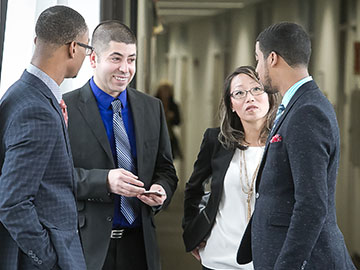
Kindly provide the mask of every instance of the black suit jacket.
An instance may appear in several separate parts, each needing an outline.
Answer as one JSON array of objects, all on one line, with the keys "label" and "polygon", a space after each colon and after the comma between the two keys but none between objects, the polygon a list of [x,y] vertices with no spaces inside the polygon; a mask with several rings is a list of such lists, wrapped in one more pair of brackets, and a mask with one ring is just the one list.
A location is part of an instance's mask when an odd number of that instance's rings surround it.
[{"label": "black suit jacket", "polygon": [[292,98],[271,134],[265,148],[263,159],[260,167],[256,182],[257,192],[255,208],[252,219],[247,228],[238,252],[238,262],[243,263],[249,262],[252,256],[255,269],[283,270],[294,269],[316,270],[321,269],[333,270],[344,269],[356,269],[352,263],[344,242],[343,236],[337,225],[335,207],[335,190],[340,148],[339,131],[335,113],[333,107],[322,93],[314,81],[310,81],[301,86]]},{"label": "black suit jacket", "polygon": [[[69,123],[68,129],[75,167],[78,173],[78,208],[82,242],[88,270],[101,269],[106,256],[109,244],[114,210],[114,200],[107,188],[107,176],[110,169],[116,168],[111,151],[108,139],[95,98],[88,82],[81,88],[64,95],[64,100],[68,107]],[[134,121],[137,153],[137,170],[139,179],[144,182],[146,190],[154,183],[162,185],[166,191],[167,197],[163,207],[168,205],[176,188],[178,179],[172,161],[171,149],[164,112],[160,100],[128,87],[127,94]],[[154,212],[151,207],[141,203],[141,214],[148,268],[150,270],[160,270],[159,252],[156,240],[155,227],[153,218]]]},{"label": "black suit jacket", "polygon": [[[189,180],[186,184],[184,206],[183,228],[184,228],[183,238],[185,245],[186,251],[189,252],[195,249],[210,233],[215,221],[223,191],[224,178],[230,163],[234,154],[234,150],[226,150],[218,140],[219,128],[210,128],[206,130],[197,159],[195,163],[193,172]],[[205,194],[204,184],[211,179],[211,192],[205,208],[200,210],[202,198]]]},{"label": "black suit jacket", "polygon": [[76,191],[75,174],[72,160],[70,147],[65,124],[59,104],[49,88],[37,77],[25,71],[19,80],[7,90],[0,103],[0,164],[1,168],[0,187],[0,270],[31,269],[39,269],[48,270],[58,266],[62,269],[82,270],[86,267],[77,230],[77,216],[75,195]]}]

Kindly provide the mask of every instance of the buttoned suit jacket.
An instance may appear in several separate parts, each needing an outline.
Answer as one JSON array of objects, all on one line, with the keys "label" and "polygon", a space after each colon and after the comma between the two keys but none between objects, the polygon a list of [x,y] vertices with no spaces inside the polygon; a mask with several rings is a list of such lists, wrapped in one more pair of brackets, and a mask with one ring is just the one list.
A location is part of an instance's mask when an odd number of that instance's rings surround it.
[{"label": "buttoned suit jacket", "polygon": [[[337,225],[335,207],[335,190],[340,148],[339,131],[335,113],[333,107],[320,90],[314,81],[310,81],[301,86],[294,95],[270,135],[266,144],[256,183],[257,196],[254,213],[243,238],[239,249],[237,259],[239,263],[245,263],[250,261],[252,256],[255,269],[264,270],[277,270],[300,269],[313,270],[326,269],[330,270],[347,269],[355,269],[345,245],[343,236]],[[277,140],[270,140],[277,134]]]},{"label": "buttoned suit jacket", "polygon": [[74,178],[75,172],[65,125],[59,104],[49,88],[36,76],[25,71],[20,79],[7,90],[0,103],[0,136],[1,140],[0,161],[1,166],[0,189],[0,270],[31,269],[75,269],[82,270],[86,268],[77,230],[77,217],[75,193],[76,187]]},{"label": "buttoned suit jacket", "polygon": [[[210,233],[215,221],[223,191],[224,179],[229,166],[235,151],[233,150],[225,149],[218,139],[220,128],[208,128],[205,133],[196,162],[194,164],[194,170],[186,185],[185,193],[183,226],[184,230],[183,235],[184,244],[187,252],[194,250]],[[211,185],[210,193],[205,196],[205,185]],[[204,196],[207,197],[206,204],[202,202]]]},{"label": "buttoned suit jacket", "polygon": [[[69,118],[69,134],[75,167],[78,173],[78,208],[81,238],[88,270],[101,269],[105,260],[109,244],[114,212],[114,196],[108,192],[107,177],[110,169],[116,168],[103,122],[93,93],[88,82],[81,88],[64,95],[64,100],[67,105]],[[159,184],[166,190],[167,198],[162,207],[168,206],[177,185],[177,176],[172,161],[170,142],[163,108],[160,100],[128,87],[127,95],[133,118],[135,131],[137,156],[137,171],[139,179],[145,183],[144,187],[148,190],[153,183]],[[151,207],[141,203],[141,216],[148,270],[156,270],[161,269],[154,220],[154,212]]]}]

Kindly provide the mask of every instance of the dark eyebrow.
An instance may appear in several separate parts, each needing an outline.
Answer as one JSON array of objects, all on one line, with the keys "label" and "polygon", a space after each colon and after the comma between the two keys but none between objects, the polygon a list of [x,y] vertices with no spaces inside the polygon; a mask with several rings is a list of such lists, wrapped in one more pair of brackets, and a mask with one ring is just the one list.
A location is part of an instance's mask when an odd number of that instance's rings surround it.
[{"label": "dark eyebrow", "polygon": [[[114,52],[110,54],[110,56],[114,56],[115,55],[123,57],[124,56],[120,53],[118,52]],[[136,56],[135,52],[134,54],[128,56],[131,57],[136,57]]]}]

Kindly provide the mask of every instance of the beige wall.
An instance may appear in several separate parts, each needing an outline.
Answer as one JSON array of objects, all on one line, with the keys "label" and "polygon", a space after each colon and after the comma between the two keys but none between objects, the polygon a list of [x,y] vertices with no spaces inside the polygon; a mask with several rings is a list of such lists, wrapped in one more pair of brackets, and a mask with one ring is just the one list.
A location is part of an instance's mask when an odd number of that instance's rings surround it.
[{"label": "beige wall", "polygon": [[311,61],[313,62],[314,71],[313,75],[319,86],[332,103],[336,105],[338,82],[338,60],[339,48],[338,44],[339,40],[339,23],[338,25],[339,17],[337,12],[339,9],[339,1],[337,0],[332,1],[324,0],[317,0],[315,3],[315,10],[320,10],[323,12],[318,12],[315,18],[315,32],[313,46],[313,53]]},{"label": "beige wall", "polygon": [[[337,195],[337,205],[338,221],[341,227],[350,250],[360,255],[360,233],[358,229],[360,226],[360,173],[359,166],[355,166],[350,157],[356,146],[351,140],[351,132],[360,128],[359,123],[351,123],[352,118],[359,119],[359,115],[354,117],[351,112],[352,96],[355,90],[360,91],[360,86],[359,82],[360,76],[354,74],[354,41],[360,41],[360,11],[355,18],[349,18],[348,24],[342,26],[346,32],[345,51],[341,52],[345,62],[345,66],[338,68],[343,68],[345,71],[344,86],[340,85],[338,91],[343,91],[343,103],[339,104],[342,113],[337,116],[341,127],[341,139],[342,143],[341,152],[341,162],[338,180]],[[360,1],[358,0],[355,7],[349,6],[348,13],[352,15],[354,7],[358,12],[360,9]],[[355,149],[359,153],[360,149]],[[358,154],[357,159],[360,158]]]},{"label": "beige wall", "polygon": [[233,70],[237,67],[243,65],[255,65],[254,46],[255,48],[254,42],[256,38],[257,33],[255,28],[256,18],[256,10],[254,6],[251,6],[243,10],[231,12],[231,17],[230,48],[229,55],[231,55],[229,64],[230,66],[229,72]]},{"label": "beige wall", "polygon": [[[169,27],[165,42],[163,37],[159,38],[160,47],[167,51],[157,50],[156,69],[162,73],[152,79],[153,84],[165,74],[169,79],[174,80],[176,100],[181,104],[183,123],[179,131],[185,159],[181,162],[179,173],[181,180],[180,188],[183,188],[185,182],[191,174],[193,163],[199,150],[204,130],[217,124],[216,118],[217,102],[221,95],[223,81],[226,75],[239,65],[254,64],[254,45],[258,27],[256,17],[262,7],[265,11],[268,21],[275,22],[287,20],[303,24],[305,28],[309,28],[310,16],[312,11],[314,25],[311,25],[311,36],[313,43],[313,52],[311,60],[311,74],[332,103],[336,109],[341,130],[341,160],[337,188],[337,209],[339,225],[344,235],[351,254],[355,252],[360,254],[360,211],[360,172],[359,167],[354,166],[349,157],[353,144],[350,140],[350,129],[355,127],[360,128],[356,123],[350,123],[351,115],[351,96],[354,90],[360,88],[360,76],[354,75],[353,70],[354,61],[353,42],[360,41],[360,0],[356,0],[358,13],[356,18],[349,19],[349,25],[340,27],[339,20],[340,0],[317,0],[313,1],[289,0],[266,1],[266,9],[260,5],[249,6],[241,10],[235,10],[223,15],[199,19],[180,25],[173,25]],[[340,53],[340,42],[339,33],[345,26],[346,32],[345,51]],[[339,69],[345,69],[344,85],[339,85]],[[338,61],[344,57],[345,66],[340,66]],[[338,100],[344,95],[344,99]]]}]

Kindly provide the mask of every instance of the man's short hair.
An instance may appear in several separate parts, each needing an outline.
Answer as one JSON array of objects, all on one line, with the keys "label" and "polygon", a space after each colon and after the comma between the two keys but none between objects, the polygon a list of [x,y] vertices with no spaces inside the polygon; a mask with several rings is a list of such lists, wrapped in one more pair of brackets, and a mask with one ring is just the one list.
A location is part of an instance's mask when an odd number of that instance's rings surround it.
[{"label": "man's short hair", "polygon": [[277,23],[270,26],[261,32],[256,39],[259,43],[259,47],[265,58],[266,59],[272,51],[278,54],[286,61],[288,65],[292,67],[301,66],[305,66],[307,67],[310,60],[311,50],[311,42],[309,36],[301,26],[297,24],[289,22],[280,22],[282,23]]},{"label": "man's short hair", "polygon": [[109,20],[100,23],[95,29],[92,36],[92,45],[95,49],[96,53],[99,53],[107,49],[111,41],[128,44],[136,44],[136,37],[132,30],[127,26],[119,21],[115,20]]},{"label": "man's short hair", "polygon": [[37,21],[35,29],[36,34],[37,38],[47,43],[55,44],[60,46],[76,40],[80,36],[86,32],[88,28],[84,19],[78,12],[69,7],[58,5],[49,8],[43,11],[40,15]]}]

